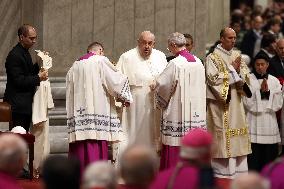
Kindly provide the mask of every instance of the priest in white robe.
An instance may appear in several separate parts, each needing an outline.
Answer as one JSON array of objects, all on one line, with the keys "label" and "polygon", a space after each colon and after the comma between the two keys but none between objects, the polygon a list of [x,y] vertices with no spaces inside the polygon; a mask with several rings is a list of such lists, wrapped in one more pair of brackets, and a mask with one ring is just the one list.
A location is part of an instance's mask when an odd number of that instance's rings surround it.
[{"label": "priest in white robe", "polygon": [[163,110],[161,128],[161,138],[162,144],[160,170],[175,166],[178,161],[181,138],[193,128],[201,128],[206,129],[206,94],[205,71],[203,64],[198,58],[189,53],[189,52],[186,48],[186,40],[183,34],[177,32],[170,35],[168,39],[168,50],[176,57],[170,61],[166,68],[157,79],[155,91],[157,103],[158,107]]},{"label": "priest in white robe", "polygon": [[77,157],[81,163],[81,172],[91,162],[108,159],[108,142],[114,142],[123,141],[125,138],[123,130],[115,108],[115,99],[122,102],[125,105],[129,105],[132,101],[130,90],[127,77],[117,70],[109,60],[107,57],[103,56],[103,46],[99,43],[95,42],[89,46],[88,53],[75,62],[68,72],[66,78],[66,97],[67,119],[67,123],[69,131],[69,155]]},{"label": "priest in white robe", "polygon": [[150,146],[156,148],[160,145],[159,139],[160,121],[160,116],[161,112],[154,107],[154,92],[150,88],[154,83],[159,74],[163,71],[167,64],[165,54],[153,48],[155,43],[155,36],[149,31],[145,31],[140,34],[138,41],[138,46],[126,52],[121,55],[117,64],[117,68],[129,78],[130,89],[133,96],[133,102],[130,107],[123,109],[122,116],[122,124],[126,133],[129,140],[119,144],[119,151],[123,150],[127,145],[136,143]]},{"label": "priest in white robe", "polygon": [[214,169],[215,176],[221,178],[233,178],[241,173],[245,173],[248,171],[247,162],[247,155],[251,153],[251,148],[248,127],[245,116],[244,108],[242,100],[243,95],[252,96],[246,83],[249,83],[250,79],[249,74],[249,70],[246,65],[242,60],[239,52],[233,49],[236,41],[236,34],[234,30],[230,28],[221,29],[220,36],[220,43],[211,54],[208,55],[205,65],[207,82],[207,129],[213,134],[215,148],[213,152],[212,166]]},{"label": "priest in white robe", "polygon": [[269,65],[269,59],[264,55],[257,55],[254,60],[254,67],[253,72],[251,75],[251,81],[249,86],[252,93],[252,98],[244,98],[244,103],[246,111],[246,116],[249,127],[250,134],[251,140],[252,154],[248,155],[248,168],[256,171],[260,172],[265,165],[277,158],[278,154],[278,143],[281,143],[280,136],[276,115],[276,112],[282,108],[283,100],[283,95],[281,90],[282,86],[277,78],[267,73],[267,69]]}]

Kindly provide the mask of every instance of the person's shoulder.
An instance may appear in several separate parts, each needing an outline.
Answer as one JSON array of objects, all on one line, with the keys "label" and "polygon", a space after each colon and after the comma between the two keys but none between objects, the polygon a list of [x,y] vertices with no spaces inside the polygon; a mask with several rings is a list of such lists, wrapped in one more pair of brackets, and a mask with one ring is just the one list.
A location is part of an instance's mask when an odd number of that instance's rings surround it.
[{"label": "person's shoulder", "polygon": [[254,31],[251,29],[249,30],[243,35],[247,37],[250,36],[254,35]]},{"label": "person's shoulder", "polygon": [[194,55],[193,55],[196,61],[194,62],[196,63],[204,65],[203,64],[202,62],[201,59]]},{"label": "person's shoulder", "polygon": [[171,176],[174,170],[174,168],[171,168],[164,170],[158,173],[155,179],[152,183],[150,187],[150,189],[162,188],[166,188],[167,184],[168,183]]},{"label": "person's shoulder", "polygon": [[276,77],[270,74],[268,74],[268,79],[269,79],[273,81],[278,83],[279,81]]},{"label": "person's shoulder", "polygon": [[217,51],[219,50],[214,49],[214,51],[206,56],[206,60],[208,61],[209,60],[215,60],[213,59],[217,56],[220,56],[219,52]]},{"label": "person's shoulder", "polygon": [[165,54],[161,51],[156,49],[152,49],[152,53],[157,56],[161,56],[165,57]]},{"label": "person's shoulder", "polygon": [[261,176],[262,175],[266,177],[268,177],[272,176],[276,174],[283,174],[284,172],[284,156],[278,158],[277,159],[270,163],[265,166],[264,167],[261,172]]},{"label": "person's shoulder", "polygon": [[125,52],[121,55],[121,57],[125,57],[132,56],[136,54],[137,54],[137,50],[138,49],[134,48],[132,49],[131,49]]},{"label": "person's shoulder", "polygon": [[17,45],[13,47],[8,54],[8,56],[20,56],[22,53],[21,54],[22,50],[19,46],[20,45]]},{"label": "person's shoulder", "polygon": [[270,59],[269,63],[275,63],[278,62],[276,63],[280,62],[280,60],[279,56],[276,55]]}]

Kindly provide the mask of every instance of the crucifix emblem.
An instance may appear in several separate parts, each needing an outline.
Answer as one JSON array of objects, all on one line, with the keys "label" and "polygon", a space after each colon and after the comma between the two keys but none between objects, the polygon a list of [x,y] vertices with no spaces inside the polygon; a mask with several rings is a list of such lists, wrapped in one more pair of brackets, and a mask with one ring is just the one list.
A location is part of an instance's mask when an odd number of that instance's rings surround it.
[{"label": "crucifix emblem", "polygon": [[194,116],[192,117],[198,118],[199,116],[200,115],[195,112],[194,113]]},{"label": "crucifix emblem", "polygon": [[81,115],[83,111],[84,111],[86,110],[80,107],[80,109],[76,111],[79,112]]}]

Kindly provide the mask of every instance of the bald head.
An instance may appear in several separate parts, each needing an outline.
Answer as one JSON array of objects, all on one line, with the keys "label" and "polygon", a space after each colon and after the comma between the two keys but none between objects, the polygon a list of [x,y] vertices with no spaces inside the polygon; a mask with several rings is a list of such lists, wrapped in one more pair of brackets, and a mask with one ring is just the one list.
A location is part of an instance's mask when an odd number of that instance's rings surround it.
[{"label": "bald head", "polygon": [[97,162],[90,164],[86,169],[83,176],[83,189],[101,188],[110,189],[116,189],[117,187],[117,176],[116,171],[113,166],[106,161],[97,161]]},{"label": "bald head", "polygon": [[236,34],[234,30],[231,28],[227,27],[223,29],[222,29],[220,33],[220,36],[221,46],[225,49],[229,51],[235,46],[236,38]]},{"label": "bald head", "polygon": [[27,146],[25,142],[19,135],[10,133],[12,134],[1,134],[0,137],[0,170],[1,170],[15,176],[21,171],[23,167],[27,157],[26,153],[27,151]]},{"label": "bald head", "polygon": [[155,152],[148,147],[144,146],[134,145],[136,146],[131,146],[125,150],[125,151],[122,155],[121,159],[120,170],[121,175],[124,180],[126,184],[131,185],[141,186],[145,186],[145,187],[150,184],[150,183],[153,179],[157,171],[157,165],[158,163],[157,158]]},{"label": "bald head", "polygon": [[259,15],[257,15],[253,17],[252,21],[252,25],[253,29],[258,30],[256,31],[260,31],[263,25],[263,20],[261,16]]},{"label": "bald head", "polygon": [[264,178],[262,176],[255,172],[250,172],[247,174],[243,174],[238,177],[234,180],[232,181],[231,185],[231,189],[269,189],[270,187],[269,182]]},{"label": "bald head", "polygon": [[154,34],[149,31],[143,31],[140,35],[137,41],[138,41],[138,45],[139,51],[140,56],[144,59],[148,59],[150,56],[155,43],[155,38]]}]

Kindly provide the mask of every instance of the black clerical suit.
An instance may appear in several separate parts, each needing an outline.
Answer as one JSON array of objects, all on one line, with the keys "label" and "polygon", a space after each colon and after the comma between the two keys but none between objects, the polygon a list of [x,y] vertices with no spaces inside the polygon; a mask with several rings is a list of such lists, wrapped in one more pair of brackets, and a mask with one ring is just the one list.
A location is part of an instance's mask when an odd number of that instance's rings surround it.
[{"label": "black clerical suit", "polygon": [[32,112],[32,107],[33,97],[35,93],[36,88],[40,83],[40,79],[38,75],[39,71],[39,67],[38,64],[33,64],[31,56],[28,50],[23,47],[19,42],[9,53],[6,59],[5,65],[7,77],[7,81],[6,88],[4,95],[4,101],[7,101],[10,105],[11,103],[12,111],[13,126],[22,126],[28,131],[31,122]]}]

